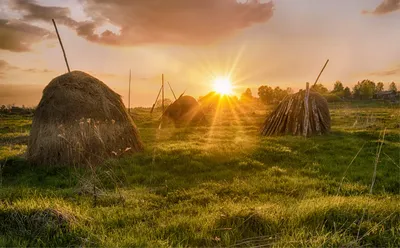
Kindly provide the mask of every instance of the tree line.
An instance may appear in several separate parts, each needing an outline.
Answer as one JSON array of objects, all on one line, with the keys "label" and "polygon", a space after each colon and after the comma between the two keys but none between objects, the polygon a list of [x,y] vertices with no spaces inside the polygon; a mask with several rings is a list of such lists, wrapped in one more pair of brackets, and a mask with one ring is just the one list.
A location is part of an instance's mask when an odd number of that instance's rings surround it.
[{"label": "tree line", "polygon": [[[370,99],[377,93],[385,91],[384,83],[380,82],[376,83],[370,80],[365,80],[358,82],[351,88],[343,86],[342,82],[336,81],[333,86],[333,90],[329,91],[324,85],[320,83],[312,86],[311,89],[312,90],[319,93],[325,97],[328,101],[332,101],[344,99],[355,99],[359,100]],[[272,88],[272,87],[265,85],[261,85],[258,89],[257,93],[260,101],[266,104],[270,104],[277,103],[281,101],[288,95],[294,93],[291,88],[283,89],[279,87]],[[250,88],[248,88],[241,94],[240,101],[249,101],[254,99]],[[391,82],[387,91],[395,93],[397,92],[397,87],[395,82]]]}]

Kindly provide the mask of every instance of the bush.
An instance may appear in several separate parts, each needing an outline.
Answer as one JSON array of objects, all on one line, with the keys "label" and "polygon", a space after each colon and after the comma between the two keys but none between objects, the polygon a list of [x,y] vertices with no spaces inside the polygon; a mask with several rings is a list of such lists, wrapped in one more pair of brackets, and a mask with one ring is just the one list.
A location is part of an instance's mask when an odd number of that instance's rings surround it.
[{"label": "bush", "polygon": [[343,100],[338,96],[334,94],[323,94],[323,97],[329,102],[342,102]]}]

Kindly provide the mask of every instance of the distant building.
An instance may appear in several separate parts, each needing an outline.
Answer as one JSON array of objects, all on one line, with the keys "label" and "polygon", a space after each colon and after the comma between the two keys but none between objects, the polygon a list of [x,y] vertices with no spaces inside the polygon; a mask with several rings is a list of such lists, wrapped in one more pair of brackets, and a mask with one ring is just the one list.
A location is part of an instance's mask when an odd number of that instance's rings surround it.
[{"label": "distant building", "polygon": [[24,112],[24,109],[20,107],[12,106],[10,110],[10,112],[16,114],[20,114]]},{"label": "distant building", "polygon": [[394,101],[398,100],[400,93],[400,92],[392,91],[383,91],[375,93],[374,98],[377,99],[387,100]]}]

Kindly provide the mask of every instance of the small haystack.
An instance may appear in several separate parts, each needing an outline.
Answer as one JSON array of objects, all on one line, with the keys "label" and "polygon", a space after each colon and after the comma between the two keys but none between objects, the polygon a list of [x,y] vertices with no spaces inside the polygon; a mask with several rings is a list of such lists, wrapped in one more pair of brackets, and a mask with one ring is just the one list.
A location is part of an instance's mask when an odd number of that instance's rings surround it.
[{"label": "small haystack", "polygon": [[306,100],[307,94],[306,95],[307,90],[303,90],[295,94],[287,96],[267,118],[261,128],[261,134],[265,136],[284,135],[288,134],[308,136],[315,135],[320,135],[330,132],[331,122],[328,104],[325,98],[316,92],[310,91],[308,97],[308,101]]},{"label": "small haystack", "polygon": [[176,127],[183,125],[192,124],[202,124],[206,123],[205,115],[201,107],[194,97],[188,96],[180,96],[177,100],[167,107],[163,114],[163,118],[167,118],[173,121]]},{"label": "small haystack", "polygon": [[99,80],[83,72],[74,71],[55,78],[44,89],[42,98],[34,114],[31,132],[29,137],[27,155],[29,161],[35,164],[50,165],[70,165],[94,163],[110,157],[119,156],[123,154],[137,152],[143,150],[143,146],[137,128],[128,114],[120,96]]}]

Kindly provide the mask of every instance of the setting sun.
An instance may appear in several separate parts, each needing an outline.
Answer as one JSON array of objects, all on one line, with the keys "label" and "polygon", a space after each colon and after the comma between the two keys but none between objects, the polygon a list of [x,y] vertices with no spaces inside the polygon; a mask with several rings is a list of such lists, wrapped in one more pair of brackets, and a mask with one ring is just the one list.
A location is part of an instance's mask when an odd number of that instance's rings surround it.
[{"label": "setting sun", "polygon": [[232,88],[232,84],[229,78],[223,77],[219,77],[214,80],[214,90],[218,93],[224,95],[229,95],[233,93]]}]

